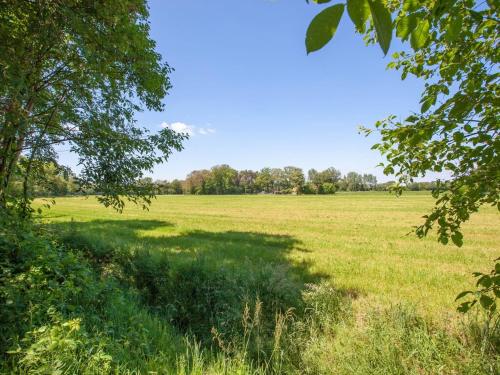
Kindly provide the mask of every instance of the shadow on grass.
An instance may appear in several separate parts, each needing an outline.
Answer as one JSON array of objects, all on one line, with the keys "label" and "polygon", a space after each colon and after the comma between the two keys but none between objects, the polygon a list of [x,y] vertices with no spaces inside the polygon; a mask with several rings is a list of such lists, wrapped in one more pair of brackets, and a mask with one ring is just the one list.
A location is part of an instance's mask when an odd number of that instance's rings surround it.
[{"label": "shadow on grass", "polygon": [[[163,315],[183,332],[193,333],[200,340],[210,342],[210,331],[212,327],[228,327],[228,332],[240,324],[242,311],[245,304],[260,300],[264,306],[263,313],[270,322],[274,322],[275,313],[292,307],[299,315],[304,307],[302,295],[308,284],[317,284],[329,279],[328,275],[311,272],[312,264],[307,260],[298,261],[290,256],[293,250],[303,253],[307,252],[300,241],[291,236],[252,232],[238,232],[234,231],[214,232],[195,230],[178,233],[171,223],[157,220],[97,220],[86,222],[59,223],[50,225],[73,249],[92,247],[96,258],[120,265],[122,274],[140,291],[149,307]],[[341,297],[348,299],[357,298],[355,291],[336,290]],[[120,259],[130,257],[125,262]]]},{"label": "shadow on grass", "polygon": [[182,263],[202,258],[205,263],[215,266],[237,268],[254,264],[261,264],[267,262],[285,265],[304,283],[318,282],[329,277],[327,274],[311,273],[311,262],[304,260],[299,262],[290,260],[289,256],[292,249],[305,254],[311,251],[301,246],[302,242],[291,236],[253,232],[240,232],[234,231],[214,232],[194,230],[178,233],[174,231],[174,225],[169,222],[157,220],[137,220],[97,220],[85,222],[73,222],[51,224],[50,226],[59,234],[69,233],[73,232],[86,238],[90,243],[111,249],[138,251],[158,252],[169,254],[173,264]]}]

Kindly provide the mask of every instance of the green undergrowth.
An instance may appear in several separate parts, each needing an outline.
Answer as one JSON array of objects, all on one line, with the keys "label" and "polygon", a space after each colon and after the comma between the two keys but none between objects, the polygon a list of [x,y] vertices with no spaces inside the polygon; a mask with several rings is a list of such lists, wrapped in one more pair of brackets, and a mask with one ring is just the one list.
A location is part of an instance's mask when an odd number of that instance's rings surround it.
[{"label": "green undergrowth", "polygon": [[379,310],[372,309],[360,315],[351,305],[356,293],[337,289],[328,279],[307,284],[285,264],[242,259],[240,264],[222,267],[200,258],[181,262],[173,262],[172,255],[144,250],[124,250],[107,246],[104,242],[91,241],[74,229],[59,233],[48,232],[47,227],[19,221],[4,214],[0,223],[0,305],[0,325],[1,373],[64,374],[148,374],[342,374],[493,374],[499,371],[498,347],[491,344],[499,332],[477,329],[485,324],[478,320],[476,326],[467,324],[459,335],[422,319],[412,307],[399,305]]}]

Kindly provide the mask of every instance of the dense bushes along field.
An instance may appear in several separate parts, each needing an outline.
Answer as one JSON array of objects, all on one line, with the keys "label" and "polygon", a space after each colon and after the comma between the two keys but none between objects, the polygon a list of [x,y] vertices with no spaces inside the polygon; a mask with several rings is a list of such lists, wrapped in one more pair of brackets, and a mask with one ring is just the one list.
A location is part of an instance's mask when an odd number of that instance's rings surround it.
[{"label": "dense bushes along field", "polygon": [[1,267],[0,291],[1,373],[39,373],[88,374],[123,373],[235,374],[293,373],[302,374],[379,374],[442,373],[493,374],[498,372],[498,348],[493,341],[498,332],[485,333],[474,319],[470,320],[459,337],[434,326],[416,314],[411,307],[398,305],[382,310],[366,311],[362,317],[354,317],[351,308],[352,292],[339,290],[329,283],[302,284],[285,264],[244,261],[244,267],[215,266],[198,257],[195,261],[173,264],[167,254],[108,248],[105,243],[90,242],[75,228],[54,234],[45,226],[13,219],[6,214],[1,216],[0,237]]}]

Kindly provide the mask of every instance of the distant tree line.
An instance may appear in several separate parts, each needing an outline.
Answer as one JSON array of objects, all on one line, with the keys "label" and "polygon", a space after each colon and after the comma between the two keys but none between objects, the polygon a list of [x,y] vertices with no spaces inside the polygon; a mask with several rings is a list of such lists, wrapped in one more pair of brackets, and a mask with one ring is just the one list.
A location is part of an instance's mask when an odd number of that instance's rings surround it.
[{"label": "distant tree line", "polygon": [[[196,170],[188,174],[185,180],[176,179],[171,181],[161,180],[154,181],[150,178],[144,180],[145,183],[153,183],[157,194],[186,194],[209,195],[236,194],[333,194],[338,191],[380,191],[389,190],[394,181],[378,184],[375,176],[371,174],[360,174],[356,172],[350,172],[345,175],[335,168],[331,167],[321,171],[310,169],[306,176],[301,168],[290,166],[282,168],[263,168],[259,171],[247,170],[238,171],[228,165],[224,164],[215,166],[210,169]],[[432,182],[411,183],[407,188],[412,191],[431,190],[436,187],[436,183]]]},{"label": "distant tree line", "polygon": [[[259,171],[247,170],[238,171],[226,164],[214,166],[210,169],[196,170],[188,174],[184,180],[175,179],[171,181],[148,178],[141,179],[139,185],[152,185],[156,194],[165,195],[183,194],[206,195],[241,194],[333,194],[338,191],[388,191],[396,182],[377,183],[377,178],[371,174],[360,174],[356,172],[350,172],[344,175],[338,170],[332,167],[319,171],[315,169],[310,169],[306,176],[301,168],[290,166],[282,168],[263,168]],[[68,167],[59,164],[55,160],[46,162],[35,161],[40,164],[37,168],[39,172],[30,176],[30,195],[35,197],[72,195],[83,194],[101,194],[97,189],[82,188],[77,175]],[[22,172],[13,177],[11,184],[11,191],[16,195],[23,195],[23,175],[22,171],[26,166],[26,158],[21,158],[18,169]],[[411,191],[433,190],[438,186],[435,182],[415,182],[408,185],[407,189]]]},{"label": "distant tree line", "polygon": [[[25,195],[25,189],[29,189],[28,195],[34,197],[62,196],[82,193],[78,177],[69,167],[58,164],[56,160],[49,160],[29,159],[25,156],[21,156],[16,169],[9,183],[9,191],[12,197],[20,197]],[[26,173],[26,169],[31,169],[31,173]]]}]

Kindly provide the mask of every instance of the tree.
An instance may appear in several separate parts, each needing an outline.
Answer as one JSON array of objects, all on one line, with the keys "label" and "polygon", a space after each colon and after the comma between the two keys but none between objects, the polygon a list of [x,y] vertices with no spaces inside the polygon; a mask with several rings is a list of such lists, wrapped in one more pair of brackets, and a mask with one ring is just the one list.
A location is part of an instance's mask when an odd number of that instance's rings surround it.
[{"label": "tree", "polygon": [[338,170],[332,167],[330,167],[320,173],[322,183],[328,183],[335,184],[340,180],[341,176],[341,172]]},{"label": "tree", "polygon": [[257,173],[251,170],[243,170],[238,172],[238,184],[240,188],[242,193],[248,194],[255,193],[256,191],[256,181]]},{"label": "tree", "polygon": [[179,179],[175,179],[171,181],[171,194],[183,194],[183,190],[182,181],[178,180]]},{"label": "tree", "polygon": [[377,177],[371,174],[363,174],[362,179],[364,190],[375,190],[377,183]]},{"label": "tree", "polygon": [[[314,185],[316,193],[323,194],[323,188],[325,183],[333,184],[335,186],[339,181],[341,177],[341,172],[334,168],[330,167],[323,171],[319,172],[313,168],[308,171],[308,181]],[[329,192],[326,194],[331,194],[332,189],[329,185],[328,190]]]},{"label": "tree", "polygon": [[[31,160],[21,155],[15,171],[10,180],[9,189],[11,196],[18,198],[25,195],[34,196],[61,196],[77,192],[79,188],[78,180],[75,174],[67,167],[60,165],[54,159],[45,160],[41,159]],[[33,171],[29,174],[26,173],[26,169],[29,165]]]},{"label": "tree", "polygon": [[235,193],[237,189],[237,182],[238,172],[234,169],[229,166],[230,165],[223,164],[211,168],[208,182],[208,190],[214,194],[218,194]]},{"label": "tree", "polygon": [[345,189],[348,191],[360,191],[364,190],[363,187],[363,179],[361,175],[355,172],[349,172],[345,177],[344,179],[345,183]]},{"label": "tree", "polygon": [[156,194],[183,194],[183,188],[182,181],[175,179],[170,182],[166,180],[158,180],[154,182],[155,190]]},{"label": "tree", "polygon": [[[408,50],[394,55],[388,67],[400,70],[404,80],[409,74],[427,81],[421,97],[421,110],[400,121],[395,115],[376,123],[375,128],[381,134],[381,142],[373,146],[388,158],[384,166],[384,174],[396,176],[395,190],[399,193],[416,178],[424,176],[429,172],[447,172],[453,177],[447,184],[440,183],[433,193],[437,205],[416,230],[417,235],[423,237],[437,223],[439,240],[446,244],[450,238],[459,247],[463,242],[460,227],[481,204],[490,204],[500,209],[500,131],[498,110],[499,84],[498,64],[499,60],[498,36],[500,31],[498,2],[489,0],[479,4],[473,0],[405,0],[385,2],[381,0],[348,0],[324,9],[313,19],[306,33],[306,48],[308,53],[321,49],[334,35],[345,8],[356,29],[370,43],[378,42],[385,55],[389,50],[393,33],[403,42],[409,42]],[[364,129],[365,134],[370,134],[374,129]],[[317,0],[316,3],[326,3],[330,0]]]},{"label": "tree", "polygon": [[260,172],[257,173],[256,181],[256,185],[259,190],[263,192],[268,193],[272,192],[273,181],[272,178],[271,173],[271,169],[266,167],[267,168],[262,168]]},{"label": "tree", "polygon": [[[79,163],[82,167],[80,182],[82,189],[100,192],[98,199],[104,204],[120,210],[124,207],[124,197],[137,203],[148,204],[153,194],[153,185],[139,182],[145,171],[166,160],[173,150],[181,150],[186,135],[175,133],[167,128],[155,135],[137,126],[134,120],[135,112],[144,108],[151,110],[162,110],[164,106],[161,101],[171,86],[168,77],[170,68],[155,51],[155,43],[149,36],[147,4],[145,0],[114,0],[99,2],[46,0],[26,2],[12,1],[2,2],[0,9],[0,132],[0,205],[5,207],[13,197],[9,193],[10,181],[16,170],[21,155],[26,155],[28,162],[24,171],[26,175],[25,181],[29,181],[37,160],[54,151],[54,145],[65,143],[79,156]],[[29,203],[29,197],[26,193],[21,201],[25,208]]]},{"label": "tree", "polygon": [[290,187],[295,194],[299,194],[302,193],[305,182],[305,178],[302,169],[297,167],[292,166],[284,167],[283,171],[286,181],[286,185]]},{"label": "tree", "polygon": [[206,170],[197,170],[191,172],[186,178],[185,182],[186,186],[186,190],[191,194],[208,194],[207,183],[210,177],[210,171]]},{"label": "tree", "polygon": [[324,182],[322,186],[322,193],[325,194],[334,194],[336,191],[336,185],[330,182]]},{"label": "tree", "polygon": [[308,182],[312,185],[312,189],[316,194],[320,192],[322,181],[320,173],[315,169],[313,168],[308,171]]},{"label": "tree", "polygon": [[280,168],[272,168],[270,174],[271,172],[272,186],[272,190],[274,194],[280,194],[290,187],[286,178],[284,171]]}]

